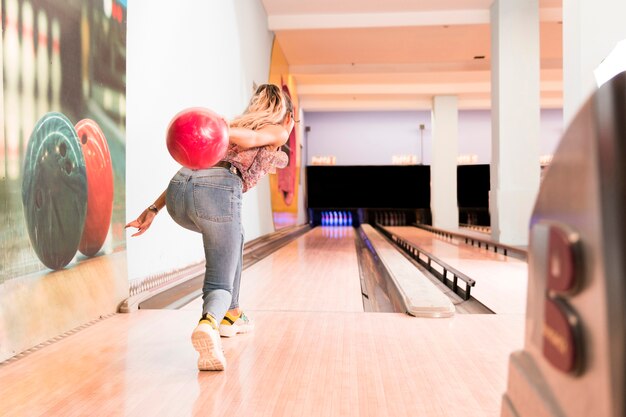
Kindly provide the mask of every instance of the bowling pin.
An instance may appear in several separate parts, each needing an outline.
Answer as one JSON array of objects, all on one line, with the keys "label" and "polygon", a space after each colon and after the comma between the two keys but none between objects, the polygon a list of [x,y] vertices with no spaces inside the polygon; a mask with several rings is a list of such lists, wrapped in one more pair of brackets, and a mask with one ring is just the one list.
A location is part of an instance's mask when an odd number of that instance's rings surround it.
[{"label": "bowling pin", "polygon": [[344,226],[344,219],[343,212],[339,212],[339,224],[340,226]]},{"label": "bowling pin", "polygon": [[48,94],[49,84],[49,64],[48,41],[48,20],[45,10],[39,9],[37,17],[37,22],[38,34],[36,60],[37,103],[37,113],[36,117],[39,118],[49,111],[49,98]]},{"label": "bowling pin", "polygon": [[62,74],[60,54],[60,33],[61,33],[59,21],[54,17],[51,24],[52,45],[51,62],[51,78],[50,80],[52,92],[52,110],[55,111],[62,112],[61,105],[61,100]]},{"label": "bowling pin", "polygon": [[353,225],[352,221],[352,217],[351,212],[348,212],[348,225],[351,226]]},{"label": "bowling pin", "polygon": [[20,137],[21,149],[22,154],[25,154],[27,143],[36,122],[35,109],[36,102],[35,97],[36,73],[36,67],[34,31],[34,12],[30,1],[24,1],[22,7],[22,27],[21,60],[22,89],[21,104],[21,133]]},{"label": "bowling pin", "polygon": [[19,149],[21,115],[19,114],[21,109],[19,97],[20,57],[20,48],[18,28],[18,23],[19,5],[17,0],[6,0],[5,6],[6,18],[6,26],[4,36],[3,50],[4,56],[4,70],[5,84],[4,88],[5,102],[5,136],[7,153],[6,171],[9,178],[16,179],[19,177],[20,168]]}]

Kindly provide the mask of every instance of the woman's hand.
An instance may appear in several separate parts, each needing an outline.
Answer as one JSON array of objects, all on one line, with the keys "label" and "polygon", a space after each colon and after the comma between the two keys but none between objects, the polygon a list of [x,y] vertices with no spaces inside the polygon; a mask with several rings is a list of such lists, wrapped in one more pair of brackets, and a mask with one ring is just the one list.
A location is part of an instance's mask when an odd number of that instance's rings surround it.
[{"label": "woman's hand", "polygon": [[132,237],[139,236],[145,232],[150,226],[157,213],[157,212],[153,211],[149,209],[145,209],[140,215],[137,219],[132,221],[125,226],[125,228],[133,227],[139,230],[135,233],[130,236]]},{"label": "woman's hand", "polygon": [[133,227],[139,229],[136,233],[131,235],[132,237],[140,235],[144,233],[150,226],[154,218],[159,211],[165,206],[166,202],[166,194],[167,190],[165,190],[149,208],[145,209],[137,219],[127,224],[125,228]]}]

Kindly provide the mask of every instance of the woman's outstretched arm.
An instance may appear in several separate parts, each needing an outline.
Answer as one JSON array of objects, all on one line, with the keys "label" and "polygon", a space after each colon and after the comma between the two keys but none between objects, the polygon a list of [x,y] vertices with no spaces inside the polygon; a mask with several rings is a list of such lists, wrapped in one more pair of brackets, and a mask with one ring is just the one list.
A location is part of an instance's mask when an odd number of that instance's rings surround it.
[{"label": "woman's outstretched arm", "polygon": [[155,200],[154,204],[147,208],[140,214],[138,218],[128,223],[125,228],[133,227],[139,230],[135,233],[131,235],[134,237],[143,234],[150,226],[153,220],[156,215],[165,205],[166,195],[166,190]]}]

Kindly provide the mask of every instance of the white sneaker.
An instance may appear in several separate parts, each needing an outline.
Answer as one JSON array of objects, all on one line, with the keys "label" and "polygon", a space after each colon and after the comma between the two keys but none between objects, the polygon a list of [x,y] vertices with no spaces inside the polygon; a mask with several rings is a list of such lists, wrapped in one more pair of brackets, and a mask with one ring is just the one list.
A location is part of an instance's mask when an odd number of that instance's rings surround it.
[{"label": "white sneaker", "polygon": [[226,359],[221,344],[219,332],[212,326],[208,320],[203,319],[194,330],[191,337],[193,346],[200,354],[198,361],[198,369],[202,371],[209,371],[213,370],[220,371],[225,369],[226,365]]},{"label": "white sneaker", "polygon": [[239,317],[234,316],[227,312],[220,324],[219,328],[219,332],[222,337],[232,337],[240,333],[246,333],[251,332],[254,328],[254,323],[242,312]]}]

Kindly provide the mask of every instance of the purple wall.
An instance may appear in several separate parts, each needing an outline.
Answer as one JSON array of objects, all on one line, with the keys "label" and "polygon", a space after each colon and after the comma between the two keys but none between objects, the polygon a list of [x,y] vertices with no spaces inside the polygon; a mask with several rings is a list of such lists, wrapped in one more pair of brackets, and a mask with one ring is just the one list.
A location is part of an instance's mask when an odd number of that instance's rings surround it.
[{"label": "purple wall", "polygon": [[[420,123],[425,126],[423,133],[423,164],[431,164],[431,118],[430,111],[398,111],[396,112],[305,112],[303,122],[311,130],[305,135],[304,151],[307,164],[311,164],[312,156],[336,156],[336,165],[391,165],[393,155],[416,155],[419,164],[420,158]],[[486,110],[459,111],[459,155],[473,154],[477,156],[477,164],[488,164],[491,160],[491,124],[490,111]],[[541,154],[550,154],[554,152],[563,130],[563,121],[562,110],[541,110],[541,127],[540,150]]]}]

